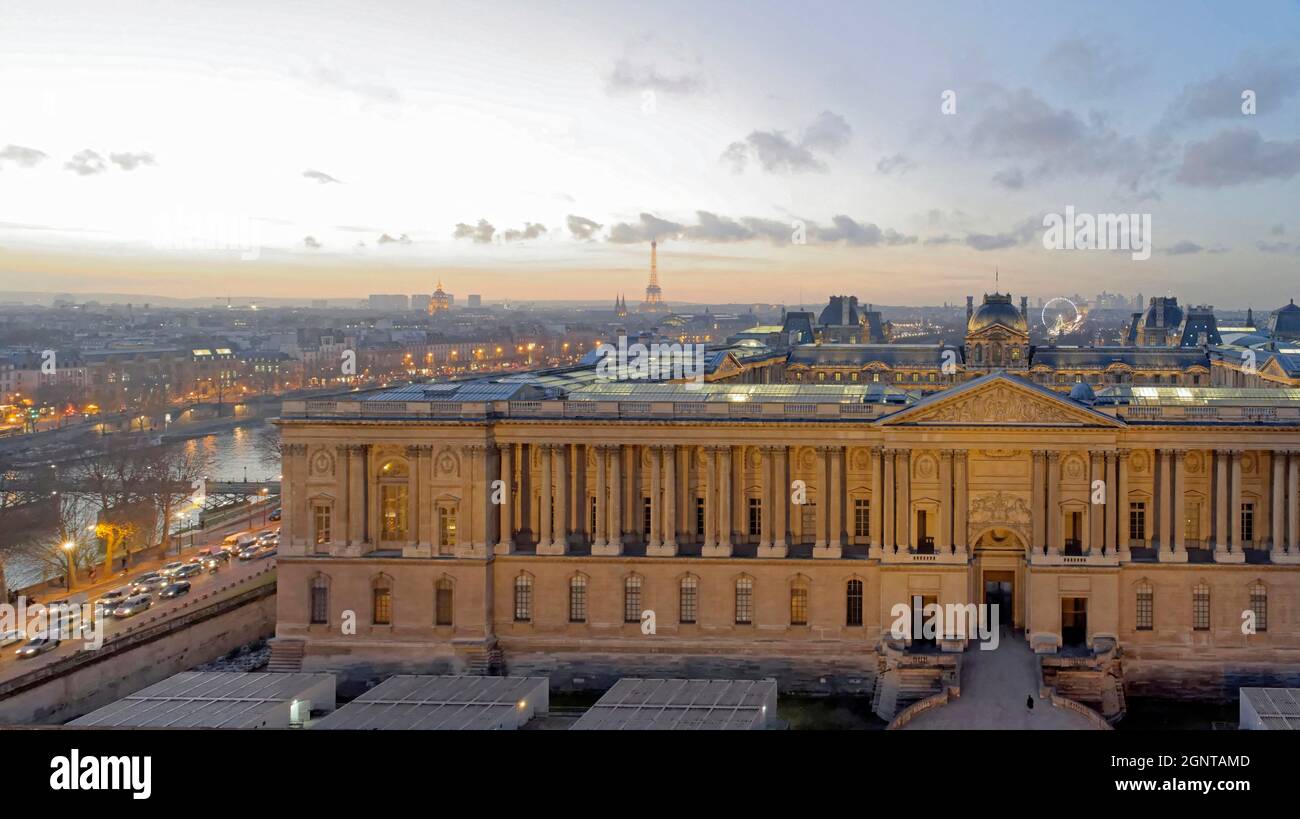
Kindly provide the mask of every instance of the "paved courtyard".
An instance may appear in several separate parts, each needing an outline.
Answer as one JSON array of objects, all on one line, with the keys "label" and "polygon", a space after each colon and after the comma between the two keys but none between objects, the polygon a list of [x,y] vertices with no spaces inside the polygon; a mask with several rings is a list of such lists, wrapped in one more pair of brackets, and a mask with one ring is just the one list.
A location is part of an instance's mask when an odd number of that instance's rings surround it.
[{"label": "paved courtyard", "polygon": [[[1003,634],[997,650],[985,651],[974,646],[963,654],[961,676],[961,697],[918,716],[904,726],[904,730],[953,730],[976,729],[1037,730],[1091,730],[1095,727],[1083,716],[1072,711],[1052,706],[1050,701],[1037,696],[1037,660],[1022,637]],[[1026,698],[1033,695],[1034,710],[1026,708]]]}]

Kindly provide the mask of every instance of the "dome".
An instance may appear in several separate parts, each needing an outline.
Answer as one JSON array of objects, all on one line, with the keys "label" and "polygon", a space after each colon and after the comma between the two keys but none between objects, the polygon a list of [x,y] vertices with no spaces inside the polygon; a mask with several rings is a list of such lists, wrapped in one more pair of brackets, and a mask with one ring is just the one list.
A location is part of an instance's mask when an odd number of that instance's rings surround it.
[{"label": "dome", "polygon": [[1026,320],[1011,302],[1011,295],[994,293],[985,296],[983,304],[973,312],[968,322],[967,333],[975,333],[997,324],[1024,333],[1028,331]]},{"label": "dome", "polygon": [[1096,397],[1094,392],[1090,385],[1086,382],[1081,381],[1073,385],[1069,394],[1069,399],[1082,403],[1092,403]]},{"label": "dome", "polygon": [[1268,322],[1268,332],[1271,337],[1291,340],[1300,338],[1300,307],[1295,306],[1293,299],[1289,304],[1273,311]]}]

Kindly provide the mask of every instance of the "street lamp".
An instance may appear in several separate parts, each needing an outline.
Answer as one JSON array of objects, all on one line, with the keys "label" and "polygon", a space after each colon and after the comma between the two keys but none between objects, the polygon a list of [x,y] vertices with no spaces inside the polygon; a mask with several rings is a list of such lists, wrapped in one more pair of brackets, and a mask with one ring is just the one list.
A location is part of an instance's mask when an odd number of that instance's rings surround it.
[{"label": "street lamp", "polygon": [[68,564],[67,583],[67,588],[70,592],[74,583],[74,575],[73,552],[76,545],[72,540],[68,540],[61,545],[65,552]]}]

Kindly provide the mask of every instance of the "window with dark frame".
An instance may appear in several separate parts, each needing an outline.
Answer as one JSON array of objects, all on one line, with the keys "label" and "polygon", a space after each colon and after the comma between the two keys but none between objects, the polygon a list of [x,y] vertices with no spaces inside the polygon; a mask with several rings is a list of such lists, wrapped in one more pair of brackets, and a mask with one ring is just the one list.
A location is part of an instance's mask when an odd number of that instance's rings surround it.
[{"label": "window with dark frame", "polygon": [[585,623],[587,618],[587,582],[584,576],[579,575],[570,579],[569,612],[569,622],[574,623]]},{"label": "window with dark frame", "polygon": [[1130,504],[1130,541],[1145,541],[1145,502],[1134,502]]},{"label": "window with dark frame", "polygon": [[806,586],[796,585],[790,588],[790,625],[808,625],[808,590]]},{"label": "window with dark frame", "polygon": [[760,498],[748,498],[748,535],[760,535],[762,522],[762,503]]},{"label": "window with dark frame", "polygon": [[846,626],[863,626],[863,581],[856,579],[850,579],[846,587]]},{"label": "window with dark frame", "polygon": [[1255,632],[1262,632],[1267,631],[1268,620],[1267,615],[1267,588],[1261,583],[1254,583],[1249,590],[1250,606],[1255,618]]},{"label": "window with dark frame", "polygon": [[373,589],[372,600],[372,625],[391,625],[391,608],[392,598],[391,589],[386,586],[377,586]]},{"label": "window with dark frame", "polygon": [[453,626],[453,582],[447,578],[442,578],[437,583],[435,589],[435,625],[442,626]]},{"label": "window with dark frame", "polygon": [[643,534],[648,537],[652,529],[652,510],[651,497],[643,497]]},{"label": "window with dark frame", "polygon": [[693,576],[686,576],[681,579],[679,590],[679,624],[693,624],[697,622],[698,593],[698,580]]},{"label": "window with dark frame", "polygon": [[749,578],[738,578],[735,584],[735,624],[751,624],[753,615],[753,581]]},{"label": "window with dark frame", "polygon": [[696,535],[701,537],[705,535],[705,499],[701,497],[697,497],[695,506],[696,530]]},{"label": "window with dark frame", "polygon": [[520,575],[515,579],[514,590],[514,621],[519,622],[531,622],[532,618],[533,586],[532,579],[527,575]]},{"label": "window with dark frame", "polygon": [[854,536],[860,538],[869,538],[870,534],[870,499],[856,498],[854,501]]},{"label": "window with dark frame", "polygon": [[1249,502],[1245,502],[1241,504],[1241,535],[1243,544],[1251,544],[1254,540],[1254,504]]},{"label": "window with dark frame", "polygon": [[1136,594],[1136,630],[1143,631],[1149,631],[1153,629],[1153,591],[1150,585],[1142,584],[1137,587]]},{"label": "window with dark frame", "polygon": [[315,538],[313,542],[317,545],[321,545],[329,543],[332,539],[331,534],[331,510],[329,505],[323,504],[314,505]]},{"label": "window with dark frame", "polygon": [[641,619],[642,581],[641,576],[633,575],[625,578],[624,589],[624,623],[639,623]]},{"label": "window with dark frame", "polygon": [[313,581],[311,591],[310,624],[326,624],[328,620],[328,580],[323,576],[317,576]]},{"label": "window with dark frame", "polygon": [[1210,629],[1210,590],[1207,584],[1199,583],[1193,589],[1193,629],[1201,631]]}]

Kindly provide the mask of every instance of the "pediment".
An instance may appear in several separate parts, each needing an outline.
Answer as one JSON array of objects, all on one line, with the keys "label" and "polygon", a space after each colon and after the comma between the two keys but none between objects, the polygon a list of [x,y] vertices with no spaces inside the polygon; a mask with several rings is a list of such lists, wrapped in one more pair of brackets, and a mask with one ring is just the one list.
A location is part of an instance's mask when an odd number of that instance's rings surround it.
[{"label": "pediment", "polygon": [[881,425],[1014,425],[1095,427],[1100,426],[1123,427],[1121,421],[1086,407],[1049,390],[1003,374],[993,374],[953,389],[935,394],[915,405],[881,420]]}]

